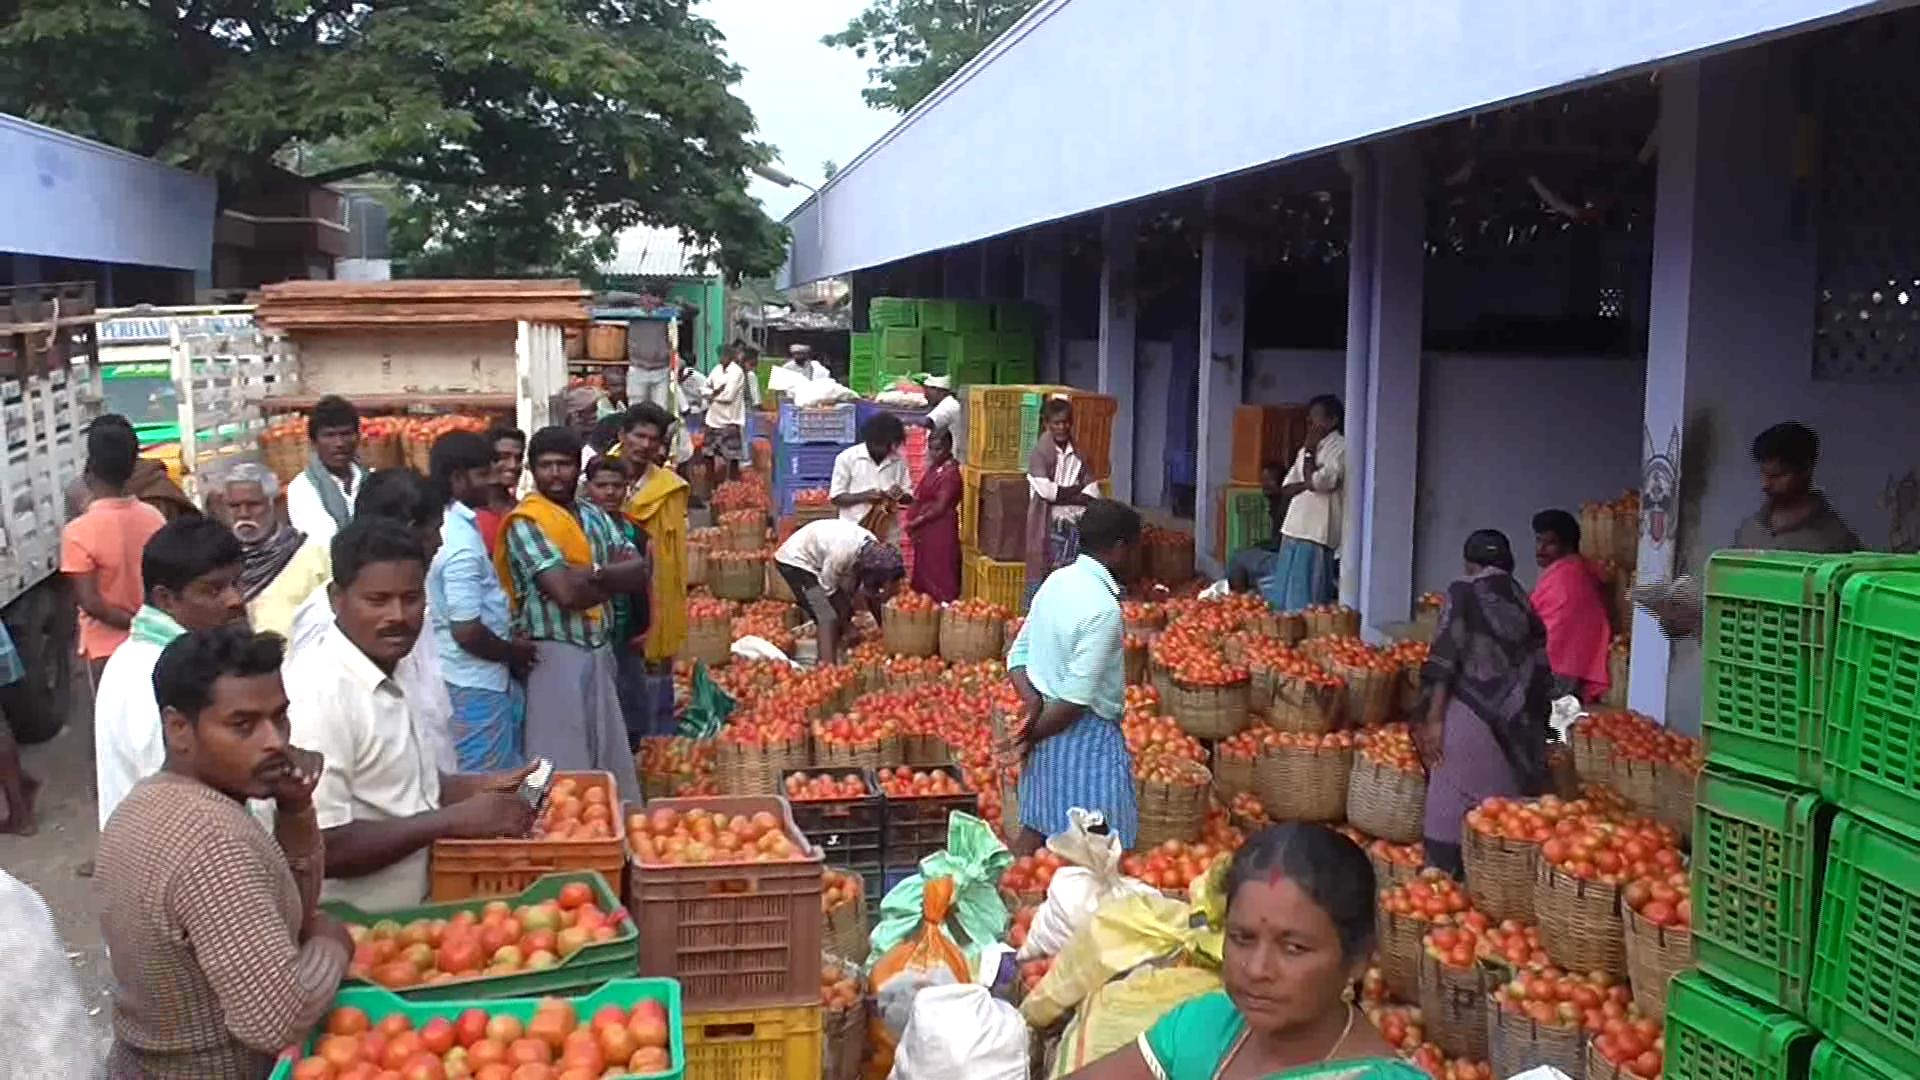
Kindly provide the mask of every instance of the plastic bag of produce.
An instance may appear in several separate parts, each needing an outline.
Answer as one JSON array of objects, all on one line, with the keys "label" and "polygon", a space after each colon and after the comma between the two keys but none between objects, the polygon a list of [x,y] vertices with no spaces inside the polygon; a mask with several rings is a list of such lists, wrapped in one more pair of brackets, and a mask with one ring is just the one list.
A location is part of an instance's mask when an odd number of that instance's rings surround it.
[{"label": "plastic bag of produce", "polygon": [[879,960],[920,926],[923,920],[922,892],[936,879],[948,879],[951,890],[950,916],[942,916],[969,965],[984,947],[1003,940],[1009,922],[1005,905],[999,894],[999,883],[1014,857],[980,818],[956,811],[949,816],[949,838],[946,848],[921,860],[918,873],[903,880],[884,896],[877,922],[870,934],[870,962],[877,981]]},{"label": "plastic bag of produce", "polygon": [[1051,1076],[1058,1080],[1137,1039],[1174,1007],[1194,997],[1219,989],[1222,983],[1216,972],[1200,967],[1144,967],[1098,989],[1080,1006],[1062,1034]]},{"label": "plastic bag of produce", "polygon": [[1119,872],[1123,848],[1117,835],[1104,831],[1104,816],[1098,812],[1075,808],[1069,810],[1069,829],[1048,839],[1047,848],[1068,863],[1053,876],[1045,901],[1036,913],[1026,941],[1018,956],[1023,961],[1055,955],[1103,902],[1117,895],[1156,892],[1154,888]]},{"label": "plastic bag of produce", "polygon": [[696,662],[691,682],[690,701],[679,726],[679,734],[698,739],[713,738],[733,712],[736,704],[711,678],[704,662]]},{"label": "plastic bag of produce", "polygon": [[1194,906],[1154,893],[1122,896],[1108,901],[1071,937],[1047,974],[1021,1005],[1023,1015],[1034,1028],[1047,1028],[1086,1000],[1096,989],[1146,963],[1192,962],[1217,969],[1221,955],[1221,933],[1205,925],[1194,926]]},{"label": "plastic bag of produce", "polygon": [[928,988],[913,999],[910,1018],[895,1055],[888,1080],[1027,1080],[1029,1032],[1017,1009],[993,998],[985,987],[971,984]]},{"label": "plastic bag of produce", "polygon": [[[872,940],[876,959],[869,977],[872,996],[869,1030],[870,1043],[878,1060],[889,1060],[911,1017],[914,1002],[922,991],[969,982],[969,963],[945,928],[955,896],[955,882],[949,878],[936,878],[920,883],[918,877],[907,879],[917,884],[911,891],[920,908],[915,928],[883,949],[877,934]],[[909,882],[904,882],[889,893],[885,902],[891,904]]]}]

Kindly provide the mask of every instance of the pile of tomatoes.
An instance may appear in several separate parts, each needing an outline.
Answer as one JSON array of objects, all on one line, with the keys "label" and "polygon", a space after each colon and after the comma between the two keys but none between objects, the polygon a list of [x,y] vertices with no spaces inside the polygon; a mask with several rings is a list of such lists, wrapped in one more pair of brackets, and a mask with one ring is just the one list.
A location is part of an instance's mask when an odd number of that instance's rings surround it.
[{"label": "pile of tomatoes", "polygon": [[894,716],[881,714],[870,708],[862,709],[861,704],[867,698],[862,698],[853,709],[814,721],[810,728],[815,745],[835,748],[860,749],[875,747],[898,736],[899,730]]},{"label": "pile of tomatoes", "polygon": [[401,422],[401,430],[406,441],[429,448],[444,435],[454,432],[468,432],[482,434],[489,430],[492,422],[488,417],[476,415],[447,413],[430,416],[414,416],[404,418]]},{"label": "pile of tomatoes", "polygon": [[1349,750],[1354,748],[1360,736],[1356,731],[1347,730],[1319,733],[1276,731],[1264,738],[1265,749],[1283,748],[1316,751]]},{"label": "pile of tomatoes", "polygon": [[[1393,1004],[1367,1004],[1363,1013],[1389,1045],[1402,1054],[1411,1054],[1426,1041],[1422,1011],[1416,1006]],[[1384,994],[1384,980],[1380,986]]]},{"label": "pile of tomatoes", "polygon": [[1311,643],[1313,654],[1319,656],[1328,667],[1336,671],[1343,667],[1368,671],[1397,673],[1403,662],[1397,657],[1374,647],[1359,638],[1343,636],[1316,638]]},{"label": "pile of tomatoes", "polygon": [[917,798],[959,796],[969,793],[962,783],[949,772],[939,769],[919,769],[904,766],[882,768],[876,773],[882,791],[890,798]]},{"label": "pile of tomatoes", "polygon": [[1149,629],[1159,629],[1166,624],[1166,611],[1161,604],[1150,601],[1130,601],[1122,602],[1123,621],[1130,627]]},{"label": "pile of tomatoes", "polygon": [[946,606],[946,611],[957,618],[975,621],[1005,622],[1013,615],[1007,608],[980,598],[968,598],[949,602]]},{"label": "pile of tomatoes", "polygon": [[629,846],[641,864],[656,865],[789,861],[808,858],[809,850],[805,842],[788,836],[783,823],[770,812],[732,815],[696,808],[683,812],[659,806],[649,811],[633,811],[628,817]]},{"label": "pile of tomatoes", "polygon": [[458,911],[449,919],[417,919],[404,925],[392,920],[348,927],[356,946],[347,974],[393,989],[552,968],[590,944],[615,938],[628,913],[619,907],[610,913],[598,908],[589,885],[575,881],[563,887],[556,899],[513,908],[504,901],[493,901],[475,909]]},{"label": "pile of tomatoes", "polygon": [[1570,974],[1555,966],[1519,972],[1493,991],[1495,1003],[1504,1011],[1523,1015],[1540,1024],[1564,1027],[1580,1026],[1592,1033],[1601,1032],[1607,1019],[1628,1018],[1634,1013],[1630,988],[1625,982],[1604,973]]},{"label": "pile of tomatoes", "polygon": [[717,487],[710,501],[711,508],[720,513],[737,510],[756,510],[764,514],[770,510],[769,494],[765,485],[756,479],[723,482]]},{"label": "pile of tomatoes", "polygon": [[1039,909],[1036,904],[1018,907],[1011,916],[1007,939],[1008,943],[1017,950],[1024,947],[1030,934],[1033,921]]},{"label": "pile of tomatoes", "polygon": [[1564,800],[1557,796],[1546,796],[1536,800],[1523,800],[1497,796],[1488,798],[1466,814],[1465,826],[1483,836],[1527,843],[1543,843],[1552,836],[1555,826],[1562,822],[1581,818],[1593,812],[1593,805],[1583,800]]},{"label": "pile of tomatoes", "polygon": [[1365,731],[1358,736],[1358,752],[1363,759],[1384,767],[1404,772],[1419,772],[1423,768],[1413,740],[1410,727],[1404,723],[1393,723]]},{"label": "pile of tomatoes", "polygon": [[1639,878],[1629,883],[1621,892],[1622,902],[1642,918],[1656,926],[1664,928],[1691,929],[1691,895],[1689,875],[1684,871],[1675,871],[1667,874]]},{"label": "pile of tomatoes", "polygon": [[1188,688],[1219,688],[1246,683],[1252,675],[1245,665],[1229,662],[1221,649],[1194,641],[1187,636],[1169,633],[1157,638],[1150,650],[1176,683]]},{"label": "pile of tomatoes", "polygon": [[931,596],[904,587],[887,602],[886,610],[907,615],[930,615],[936,611],[938,606]]},{"label": "pile of tomatoes", "polygon": [[1122,728],[1127,747],[1136,762],[1136,769],[1145,757],[1163,755],[1203,763],[1207,760],[1207,750],[1200,741],[1185,733],[1174,719],[1150,711],[1152,706],[1140,708],[1128,708],[1123,719]]},{"label": "pile of tomatoes", "polygon": [[547,805],[540,819],[535,822],[529,838],[536,840],[564,840],[611,839],[614,834],[615,804],[610,784],[591,780],[584,783],[571,777],[563,777],[555,782],[550,790]]},{"label": "pile of tomatoes", "polygon": [[826,867],[823,871],[822,904],[822,914],[829,914],[847,905],[864,903],[863,882],[859,876]]},{"label": "pile of tomatoes", "polygon": [[1578,879],[1615,885],[1656,875],[1664,878],[1682,871],[1684,863],[1674,831],[1665,825],[1645,820],[1621,822],[1589,817],[1559,823],[1552,836],[1541,845],[1540,856],[1561,871]]},{"label": "pile of tomatoes", "polygon": [[1243,791],[1234,795],[1230,801],[1228,809],[1233,817],[1257,828],[1272,824],[1272,820],[1259,798],[1252,793]]},{"label": "pile of tomatoes", "polygon": [[830,959],[822,961],[820,984],[820,995],[822,1008],[830,1013],[843,1012],[859,1003],[862,997],[857,968]]},{"label": "pile of tomatoes", "polygon": [[1429,1042],[1420,1044],[1408,1057],[1409,1062],[1426,1073],[1435,1080],[1496,1080],[1490,1063],[1445,1057],[1444,1053],[1437,1044]]},{"label": "pile of tomatoes", "polygon": [[714,775],[714,745],[712,740],[695,739],[679,736],[654,736],[642,738],[639,756],[641,777],[664,785],[669,795],[674,796],[719,794],[717,779]]},{"label": "pile of tomatoes", "polygon": [[417,1029],[405,1013],[391,1013],[375,1024],[359,1007],[341,1007],[329,1014],[313,1055],[296,1061],[291,1074],[297,1080],[374,1080],[389,1075],[415,1080],[470,1076],[478,1080],[554,1080],[558,1078],[661,1074],[671,1068],[669,1014],[659,1001],[643,1000],[628,1010],[616,1005],[603,1006],[583,1025],[570,1001],[549,997],[540,1001],[530,1022],[473,1006],[452,1019],[435,1017]]},{"label": "pile of tomatoes", "polygon": [[720,743],[745,748],[762,750],[803,745],[808,737],[808,725],[804,711],[795,706],[770,703],[763,706],[749,706],[736,711],[716,737]]},{"label": "pile of tomatoes", "polygon": [[1470,927],[1477,932],[1485,930],[1490,924],[1488,917],[1474,908],[1465,890],[1451,877],[1441,870],[1427,868],[1409,883],[1382,889],[1378,899],[1379,910],[1391,915],[1418,919],[1439,926],[1460,925]]},{"label": "pile of tomatoes", "polygon": [[1068,864],[1050,850],[1043,848],[1032,854],[1016,858],[1001,879],[1001,887],[1004,891],[1020,896],[1043,893],[1047,890],[1056,872]]},{"label": "pile of tomatoes", "polygon": [[1462,970],[1471,968],[1478,962],[1483,928],[1470,921],[1456,924],[1437,924],[1423,936],[1424,953],[1442,965]]},{"label": "pile of tomatoes", "polygon": [[1487,929],[1479,938],[1478,953],[1481,959],[1493,962],[1515,971],[1541,970],[1550,966],[1550,961],[1546,952],[1537,926],[1509,918]]},{"label": "pile of tomatoes", "polygon": [[838,776],[828,773],[810,775],[793,774],[786,777],[784,783],[786,797],[792,801],[818,801],[851,800],[863,798],[872,793],[863,777],[856,773],[846,773]]},{"label": "pile of tomatoes", "polygon": [[1137,781],[1144,783],[1155,783],[1174,787],[1203,788],[1211,784],[1211,776],[1203,766],[1197,766],[1193,759],[1175,754],[1150,753],[1134,757],[1134,775]]},{"label": "pile of tomatoes", "polygon": [[796,509],[817,509],[826,507],[830,505],[830,490],[825,488],[809,488],[796,491],[793,499]]},{"label": "pile of tomatoes", "polygon": [[1182,891],[1188,889],[1192,882],[1206,873],[1216,857],[1234,849],[1204,838],[1192,843],[1176,840],[1168,840],[1144,853],[1128,853],[1122,857],[1121,872],[1156,888],[1169,891]]},{"label": "pile of tomatoes", "polygon": [[1277,729],[1261,725],[1245,729],[1216,743],[1216,750],[1221,759],[1245,764],[1257,758],[1272,736],[1279,734]]},{"label": "pile of tomatoes", "polygon": [[1632,1018],[1612,1017],[1602,1022],[1600,1031],[1593,1033],[1593,1047],[1596,1053],[1623,1072],[1641,1080],[1658,1080],[1663,1074],[1666,1042],[1662,1025],[1654,1019],[1645,1017]]},{"label": "pile of tomatoes", "polygon": [[718,621],[731,621],[739,609],[739,605],[732,601],[723,600],[708,596],[690,596],[686,606],[688,622],[695,624]]}]

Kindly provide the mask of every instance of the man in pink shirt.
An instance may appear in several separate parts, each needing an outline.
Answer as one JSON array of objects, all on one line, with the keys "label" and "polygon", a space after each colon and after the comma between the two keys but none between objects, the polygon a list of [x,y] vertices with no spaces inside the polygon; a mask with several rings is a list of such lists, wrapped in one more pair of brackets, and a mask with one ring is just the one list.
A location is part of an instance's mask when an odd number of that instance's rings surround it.
[{"label": "man in pink shirt", "polygon": [[130,428],[97,422],[88,429],[85,477],[92,497],[84,512],[65,526],[62,537],[60,569],[72,583],[79,608],[80,651],[88,666],[90,685],[97,685],[99,671],[127,635],[132,618],[144,599],[141,562],[145,542],[166,523],[159,511],[127,493],[138,455],[138,441]]},{"label": "man in pink shirt", "polygon": [[1577,520],[1567,511],[1552,509],[1535,514],[1532,523],[1536,538],[1536,562],[1542,571],[1529,600],[1546,628],[1548,655],[1558,694],[1573,694],[1590,703],[1602,699],[1609,688],[1608,658],[1612,635],[1603,577],[1598,566],[1580,554],[1581,534]]}]

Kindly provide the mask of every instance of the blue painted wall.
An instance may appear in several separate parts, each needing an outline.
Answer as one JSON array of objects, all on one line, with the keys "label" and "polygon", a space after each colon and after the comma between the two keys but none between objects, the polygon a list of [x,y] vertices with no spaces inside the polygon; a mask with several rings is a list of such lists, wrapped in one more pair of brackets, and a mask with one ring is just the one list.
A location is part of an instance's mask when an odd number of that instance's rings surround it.
[{"label": "blue painted wall", "polygon": [[0,114],[0,213],[0,253],[158,267],[201,272],[210,271],[217,196],[215,181],[9,116]]}]

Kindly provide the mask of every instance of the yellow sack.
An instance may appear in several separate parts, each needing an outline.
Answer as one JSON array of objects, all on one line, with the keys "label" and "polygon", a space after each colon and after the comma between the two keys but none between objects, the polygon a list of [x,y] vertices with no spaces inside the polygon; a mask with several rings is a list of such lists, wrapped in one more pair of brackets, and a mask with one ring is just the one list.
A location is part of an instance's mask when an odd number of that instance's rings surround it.
[{"label": "yellow sack", "polygon": [[1108,982],[1150,962],[1185,962],[1218,969],[1222,953],[1222,930],[1196,918],[1194,906],[1156,894],[1127,895],[1107,901],[1073,934],[1045,977],[1026,998],[1020,1010],[1031,1026],[1042,1029],[1049,1027]]},{"label": "yellow sack", "polygon": [[1099,988],[1081,1006],[1062,1034],[1051,1074],[1054,1080],[1061,1079],[1134,1041],[1174,1008],[1192,998],[1221,988],[1221,981],[1216,971],[1195,967],[1146,967]]}]

